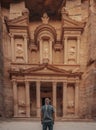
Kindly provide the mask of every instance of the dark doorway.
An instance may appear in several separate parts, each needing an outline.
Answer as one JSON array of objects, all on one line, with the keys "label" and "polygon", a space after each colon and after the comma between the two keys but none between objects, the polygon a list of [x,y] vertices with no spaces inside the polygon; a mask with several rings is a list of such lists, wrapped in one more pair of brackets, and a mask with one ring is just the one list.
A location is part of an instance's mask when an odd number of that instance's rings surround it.
[{"label": "dark doorway", "polygon": [[50,105],[51,103],[51,98],[49,97],[45,97],[43,98],[42,99],[42,106],[45,105],[45,98],[49,98],[50,100]]},{"label": "dark doorway", "polygon": [[42,98],[42,105],[46,104],[45,103],[45,98]]},{"label": "dark doorway", "polygon": [[63,84],[61,83],[57,83],[57,115],[58,117],[62,117],[63,115]]},{"label": "dark doorway", "polygon": [[30,85],[30,114],[32,117],[36,117],[36,112],[37,114],[36,107],[36,82],[31,82]]},{"label": "dark doorway", "polygon": [[41,98],[41,106],[45,104],[45,98],[49,98],[50,100],[50,105],[52,101],[52,83],[50,82],[41,82],[40,92]]}]

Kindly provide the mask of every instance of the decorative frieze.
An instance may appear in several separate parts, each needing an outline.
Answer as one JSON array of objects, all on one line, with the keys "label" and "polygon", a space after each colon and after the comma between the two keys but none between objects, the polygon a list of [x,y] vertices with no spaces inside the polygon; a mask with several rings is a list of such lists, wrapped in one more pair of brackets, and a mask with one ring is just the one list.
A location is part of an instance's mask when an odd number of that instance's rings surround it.
[{"label": "decorative frieze", "polygon": [[38,48],[36,44],[30,44],[29,48],[31,52],[33,51],[37,52],[38,50]]},{"label": "decorative frieze", "polygon": [[60,43],[56,42],[56,44],[54,44],[54,50],[57,51],[61,51],[63,47],[64,46]]}]

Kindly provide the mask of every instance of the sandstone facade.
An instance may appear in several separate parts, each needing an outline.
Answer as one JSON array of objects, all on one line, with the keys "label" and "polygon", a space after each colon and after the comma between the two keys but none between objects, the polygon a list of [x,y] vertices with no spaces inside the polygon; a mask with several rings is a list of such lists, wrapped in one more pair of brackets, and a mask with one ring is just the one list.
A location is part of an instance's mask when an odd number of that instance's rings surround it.
[{"label": "sandstone facade", "polygon": [[[47,12],[43,13],[40,21],[29,21],[29,11],[25,6],[24,2],[19,3],[15,4],[10,4],[10,9],[1,8],[2,16],[3,30],[2,35],[3,50],[4,58],[3,56],[4,64],[4,79],[3,77],[4,85],[3,83],[4,93],[2,88],[2,86],[0,90],[4,95],[4,100],[0,100],[0,102],[4,103],[5,113],[6,117],[40,117],[40,108],[44,103],[45,97],[49,97],[55,109],[56,113],[56,118],[69,119],[91,118],[95,117],[96,110],[96,106],[95,102],[96,98],[95,79],[95,43],[96,39],[94,34],[96,29],[95,14],[94,15],[95,6],[89,9],[89,5],[88,1],[76,0],[78,1],[66,1],[66,7],[62,6],[61,11],[61,20],[53,20],[48,16]],[[0,107],[2,111],[2,104]]]}]

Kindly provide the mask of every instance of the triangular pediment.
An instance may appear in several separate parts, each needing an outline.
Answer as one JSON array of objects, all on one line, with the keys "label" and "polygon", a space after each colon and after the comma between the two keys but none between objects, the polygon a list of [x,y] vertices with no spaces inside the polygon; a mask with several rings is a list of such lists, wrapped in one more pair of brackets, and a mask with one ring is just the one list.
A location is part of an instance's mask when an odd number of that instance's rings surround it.
[{"label": "triangular pediment", "polygon": [[[42,65],[44,64],[41,65],[36,67],[29,68],[23,71],[26,73],[40,73],[38,72],[43,73],[54,73],[58,72],[62,73],[61,69],[55,67],[50,65],[44,65],[46,64]],[[65,71],[64,69],[63,71]]]},{"label": "triangular pediment", "polygon": [[21,16],[19,17],[14,19],[8,20],[7,18],[6,22],[8,27],[12,27],[12,26],[16,27],[17,26],[18,27],[19,26],[23,27],[21,26],[28,26],[28,17],[26,16]]},{"label": "triangular pediment", "polygon": [[73,76],[80,77],[81,79],[82,72],[72,72],[71,70],[67,70],[59,68],[56,66],[51,65],[47,64],[41,64],[43,65],[39,65],[35,67],[31,67],[24,69],[18,69],[20,70],[16,69],[14,69],[10,70],[12,69],[9,70],[10,76],[10,77],[14,75],[15,76],[49,76],[47,77],[52,76],[57,76],[55,77],[59,76],[63,77],[61,76],[66,77],[75,77]]},{"label": "triangular pediment", "polygon": [[[62,74],[67,75],[74,75],[75,73],[73,73],[70,71],[59,68],[55,67],[56,66],[43,64],[41,65],[40,65],[36,67],[34,67],[23,70],[23,73],[28,74],[56,74],[54,75],[59,74],[64,75]],[[76,73],[76,74],[77,74],[78,73]]]},{"label": "triangular pediment", "polygon": [[84,28],[85,23],[80,22],[72,19],[68,17],[65,17],[63,23],[63,27],[67,28],[65,27],[72,28]]}]

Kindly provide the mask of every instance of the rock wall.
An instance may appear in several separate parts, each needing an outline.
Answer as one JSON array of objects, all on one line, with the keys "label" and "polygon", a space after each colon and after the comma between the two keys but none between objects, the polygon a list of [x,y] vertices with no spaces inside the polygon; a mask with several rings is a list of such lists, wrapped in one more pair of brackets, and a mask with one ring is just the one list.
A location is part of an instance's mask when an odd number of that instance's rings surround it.
[{"label": "rock wall", "polygon": [[70,17],[73,19],[78,20],[76,21],[81,21],[81,0],[70,0],[66,1],[66,9],[68,12]]},{"label": "rock wall", "polygon": [[3,28],[2,38],[3,48],[3,54],[4,52],[3,56],[4,55],[3,59],[4,63],[4,73],[3,71],[4,77],[4,81],[3,79],[4,83],[4,95],[3,93],[4,97],[4,103],[5,113],[5,117],[12,117],[13,111],[13,95],[12,86],[9,75],[8,71],[10,67],[11,58],[10,47],[10,40],[9,33],[8,33],[4,19],[5,16],[9,16],[9,10],[4,8],[2,8],[2,14]]},{"label": "rock wall", "polygon": [[89,118],[95,118],[96,116],[96,72],[95,74],[96,70],[96,12],[95,14],[96,10],[96,3],[94,3],[94,1],[95,0],[91,1],[90,5],[89,14],[87,25],[88,33],[87,37],[88,49],[88,55],[87,62],[88,60],[86,70],[83,77],[83,81],[85,88],[86,92],[85,94],[86,110],[86,117]]},{"label": "rock wall", "polygon": [[[91,118],[96,117],[96,14],[92,6],[90,6],[90,13],[88,16],[88,1],[83,1],[85,2],[81,3],[80,0],[75,0],[77,1],[71,0],[73,1],[67,1],[66,6],[66,8],[69,13],[70,17],[76,20],[81,21],[83,20],[87,22],[85,27],[84,32],[82,35],[80,49],[80,59],[81,69],[84,73],[81,80],[79,92],[79,108],[80,118]],[[10,68],[11,58],[11,54],[10,52],[11,48],[10,43],[10,39],[4,20],[4,16],[8,16],[12,18],[13,18],[12,9],[14,10],[11,4],[11,11],[10,11],[6,9],[2,8],[2,18],[0,14],[0,116],[3,116],[3,111],[4,109],[5,116],[8,117],[12,117],[13,115],[13,97],[12,86],[9,75],[8,71]],[[31,31],[33,36],[35,27],[38,25],[37,23],[32,23],[32,27],[30,22],[30,33]],[[53,24],[55,28],[60,26],[59,25],[55,20],[55,23],[52,22],[52,26]],[[2,48],[2,42],[3,43],[3,50]],[[3,57],[3,52],[4,52],[4,56]],[[29,58],[30,62],[32,61]],[[3,67],[4,69],[4,70],[2,69]],[[3,24],[2,22],[3,19]],[[4,60],[4,65],[3,63]]]},{"label": "rock wall", "polygon": [[3,76],[3,69],[4,71],[3,67],[4,69],[3,62],[3,53],[2,49],[3,51],[2,46],[2,39],[3,25],[2,20],[1,9],[1,5],[0,8],[0,117],[3,117],[4,115],[4,98],[3,93],[4,95],[3,90],[4,86],[3,81],[4,76],[3,78],[4,74]]}]

